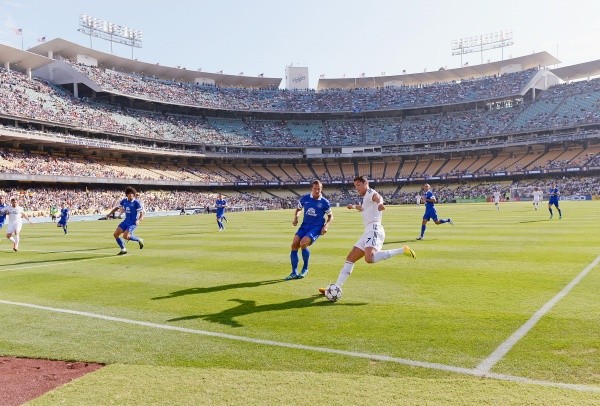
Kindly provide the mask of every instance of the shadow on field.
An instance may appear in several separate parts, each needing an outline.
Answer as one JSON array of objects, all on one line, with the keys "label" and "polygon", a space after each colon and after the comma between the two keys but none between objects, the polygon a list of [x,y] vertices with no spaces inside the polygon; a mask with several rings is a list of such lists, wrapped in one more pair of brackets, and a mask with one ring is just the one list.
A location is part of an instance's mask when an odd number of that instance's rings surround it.
[{"label": "shadow on field", "polygon": [[168,296],[154,297],[153,296],[152,300],[156,300],[173,298],[181,296],[196,294],[201,294],[221,291],[233,289],[251,288],[279,283],[284,282],[281,278],[276,280],[268,280],[253,282],[248,282],[215,286],[209,287],[197,288],[193,288],[172,292]]},{"label": "shadow on field", "polygon": [[[384,241],[383,245],[396,244],[404,244],[415,241],[415,239],[406,239],[408,240],[404,240],[388,241]],[[400,248],[399,246],[398,248]]]},{"label": "shadow on field", "polygon": [[[335,305],[328,301],[321,295],[316,295],[306,298],[298,299],[285,302],[262,305],[257,306],[254,300],[230,299],[229,301],[241,303],[237,306],[217,313],[202,315],[194,315],[181,317],[167,320],[168,322],[172,322],[188,320],[201,319],[211,322],[227,325],[233,327],[243,327],[243,325],[234,319],[234,318],[256,313],[275,311],[280,311],[310,307],[318,307]],[[335,306],[359,306],[366,305],[366,303],[336,303]],[[321,301],[314,302],[319,299]]]},{"label": "shadow on field", "polygon": [[544,222],[551,221],[548,219],[542,219],[538,220],[533,220],[523,221],[517,222],[520,224],[531,223],[540,222]]},{"label": "shadow on field", "polygon": [[83,257],[67,258],[63,258],[47,260],[31,261],[27,261],[12,263],[10,264],[0,265],[0,269],[3,268],[8,268],[13,267],[19,265],[26,265],[52,263],[66,263],[76,261],[92,259],[106,258],[110,257],[114,257],[114,255],[108,255],[104,256]]},{"label": "shadow on field", "polygon": [[77,249],[69,250],[56,250],[50,251],[38,252],[36,253],[43,254],[49,254],[66,253],[81,252],[98,251],[103,250],[112,249],[115,247],[110,247],[106,246],[108,247],[94,248]]}]

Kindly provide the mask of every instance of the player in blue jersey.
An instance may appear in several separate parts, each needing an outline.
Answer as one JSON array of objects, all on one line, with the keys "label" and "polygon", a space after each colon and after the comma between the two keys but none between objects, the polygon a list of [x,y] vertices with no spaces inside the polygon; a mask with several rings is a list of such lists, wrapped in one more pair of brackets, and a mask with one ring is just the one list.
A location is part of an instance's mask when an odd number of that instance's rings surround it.
[{"label": "player in blue jersey", "polygon": [[216,212],[216,220],[219,230],[219,231],[223,231],[225,228],[223,224],[223,221],[225,217],[224,212],[225,214],[225,209],[227,205],[227,200],[223,199],[221,194],[218,194],[218,198],[215,202]]},{"label": "player in blue jersey", "polygon": [[[293,238],[290,256],[292,272],[284,280],[301,279],[307,275],[310,255],[309,246],[313,244],[320,236],[326,233],[333,218],[329,201],[322,196],[323,184],[318,180],[314,180],[311,185],[311,193],[302,196],[299,200],[298,205],[295,211],[292,225],[297,226],[300,211],[303,211],[303,221]],[[303,266],[300,274],[298,271],[299,257],[297,252],[301,249],[303,261]],[[328,215],[325,221],[325,215]]]},{"label": "player in blue jersey", "polygon": [[63,203],[61,208],[59,221],[57,223],[57,227],[62,227],[65,235],[68,233],[67,228],[67,222],[70,216],[69,215],[69,209],[66,204],[67,203]]},{"label": "player in blue jersey", "polygon": [[125,191],[126,198],[121,201],[118,206],[111,210],[111,212],[107,214],[106,219],[110,218],[115,212],[120,211],[125,213],[125,218],[118,226],[113,234],[115,239],[121,250],[117,255],[123,255],[127,253],[123,240],[120,237],[122,234],[124,239],[138,242],[140,250],[144,248],[144,240],[132,234],[144,216],[144,209],[142,205],[135,197],[137,193],[133,187],[127,187]]},{"label": "player in blue jersey", "polygon": [[3,226],[6,218],[7,213],[2,209],[4,209],[9,206],[5,205],[4,196],[0,196],[0,230]]},{"label": "player in blue jersey", "polygon": [[425,184],[423,188],[425,193],[423,197],[425,204],[425,212],[423,218],[420,235],[416,240],[422,240],[426,229],[426,225],[429,220],[433,220],[436,225],[447,223],[453,225],[454,223],[450,218],[446,219],[438,219],[437,212],[435,208],[435,204],[437,200],[429,184]]},{"label": "player in blue jersey", "polygon": [[562,213],[560,208],[559,207],[559,198],[560,194],[559,190],[556,185],[556,183],[553,183],[552,188],[550,188],[549,192],[549,196],[548,207],[550,214],[550,219],[554,218],[553,217],[553,213],[552,206],[554,205],[558,211],[559,215],[559,219],[562,219]]}]

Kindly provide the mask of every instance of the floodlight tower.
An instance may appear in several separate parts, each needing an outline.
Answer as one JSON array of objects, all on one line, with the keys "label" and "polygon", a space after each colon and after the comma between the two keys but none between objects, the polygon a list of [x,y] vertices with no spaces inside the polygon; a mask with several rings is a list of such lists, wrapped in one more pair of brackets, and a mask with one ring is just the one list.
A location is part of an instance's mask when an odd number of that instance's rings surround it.
[{"label": "floodlight tower", "polygon": [[478,51],[481,53],[481,62],[483,65],[483,51],[498,48],[502,48],[502,61],[503,59],[503,48],[514,44],[513,39],[513,34],[512,30],[505,30],[494,33],[490,33],[472,37],[465,38],[458,40],[453,40],[451,44],[452,50],[452,55],[460,55],[461,59],[461,67],[463,66],[462,59],[462,55]]},{"label": "floodlight tower", "polygon": [[79,27],[78,31],[90,36],[90,48],[92,48],[92,36],[110,41],[111,47],[111,55],[113,52],[113,42],[131,46],[131,59],[133,59],[133,47],[140,48],[142,47],[142,33],[140,30],[136,30],[118,25],[107,21],[83,14],[79,16]]}]

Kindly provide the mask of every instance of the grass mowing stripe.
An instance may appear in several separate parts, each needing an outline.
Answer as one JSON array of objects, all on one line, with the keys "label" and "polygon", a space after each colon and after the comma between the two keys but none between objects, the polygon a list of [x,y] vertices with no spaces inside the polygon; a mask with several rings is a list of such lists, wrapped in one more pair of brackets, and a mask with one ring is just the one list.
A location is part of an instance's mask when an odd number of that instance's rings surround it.
[{"label": "grass mowing stripe", "polygon": [[[56,308],[32,304],[0,300],[0,304],[12,305],[60,313],[69,314],[147,327],[215,337],[263,345],[319,352],[396,363],[411,366],[457,373],[462,374],[523,383],[589,392],[600,392],[600,388],[591,386],[538,380],[508,375],[483,372],[477,369],[465,368],[442,364],[425,362],[395,357],[349,351],[320,347],[258,339],[228,334],[160,324],[129,319],[73,310]],[[593,268],[589,265],[586,269]]]},{"label": "grass mowing stripe", "polygon": [[546,314],[564,297],[595,267],[600,263],[600,256],[599,256],[585,268],[567,285],[556,295],[546,303],[525,323],[506,340],[488,357],[475,368],[482,373],[487,373],[506,355],[515,344],[529,332],[542,317]]}]

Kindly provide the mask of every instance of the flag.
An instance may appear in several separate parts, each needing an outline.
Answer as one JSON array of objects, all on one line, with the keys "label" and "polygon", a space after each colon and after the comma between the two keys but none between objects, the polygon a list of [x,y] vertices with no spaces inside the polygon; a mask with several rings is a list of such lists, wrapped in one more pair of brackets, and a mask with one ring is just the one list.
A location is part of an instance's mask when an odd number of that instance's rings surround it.
[{"label": "flag", "polygon": [[22,34],[22,29],[20,28],[17,28],[13,29],[13,30],[16,35],[22,35],[23,33]]},{"label": "flag", "polygon": [[46,41],[46,37],[44,36],[45,37],[41,37],[37,39],[37,42],[42,43]]}]

